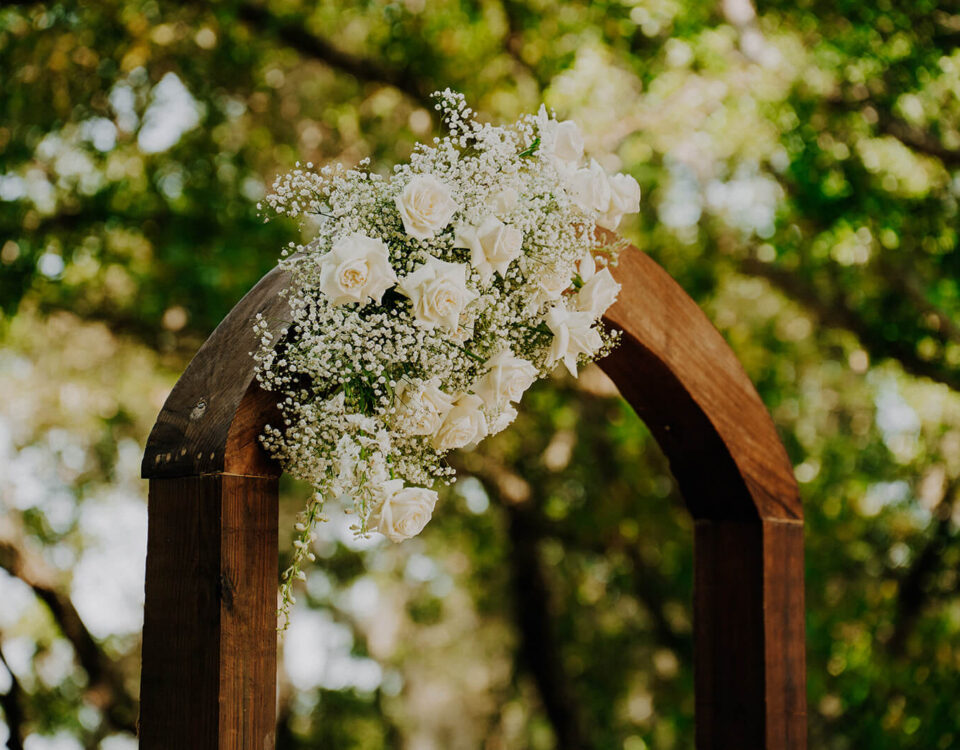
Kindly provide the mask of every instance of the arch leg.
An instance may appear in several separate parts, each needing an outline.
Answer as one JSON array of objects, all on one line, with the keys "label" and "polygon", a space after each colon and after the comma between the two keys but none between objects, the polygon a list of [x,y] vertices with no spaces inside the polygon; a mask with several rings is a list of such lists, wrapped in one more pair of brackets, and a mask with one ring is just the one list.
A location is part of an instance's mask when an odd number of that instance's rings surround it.
[{"label": "arch leg", "polygon": [[274,750],[276,712],[276,590],[278,575],[278,479],[271,477],[212,474],[200,476],[150,479],[150,486],[139,732],[141,750]]}]

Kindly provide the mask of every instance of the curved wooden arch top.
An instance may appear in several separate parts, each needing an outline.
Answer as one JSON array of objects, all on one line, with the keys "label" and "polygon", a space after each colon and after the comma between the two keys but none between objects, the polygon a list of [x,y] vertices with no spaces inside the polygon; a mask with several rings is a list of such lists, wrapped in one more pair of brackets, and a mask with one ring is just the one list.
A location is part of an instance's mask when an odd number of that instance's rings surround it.
[{"label": "curved wooden arch top", "polygon": [[280,468],[259,449],[257,439],[263,427],[276,417],[275,398],[259,389],[254,379],[255,363],[251,355],[260,347],[253,329],[258,315],[266,320],[268,330],[276,339],[291,321],[288,300],[279,294],[290,285],[290,273],[276,266],[258,282],[231,311],[200,348],[169,395],[148,438],[142,465],[142,477],[149,478],[195,476],[217,473],[266,476],[280,475]]},{"label": "curved wooden arch top", "polygon": [[621,255],[613,273],[622,286],[617,302],[608,310],[604,321],[622,331],[622,345],[600,364],[651,430],[670,461],[673,472],[694,518],[802,520],[802,510],[792,466],[766,409],[733,351],[699,307],[655,261],[632,247]]},{"label": "curved wooden arch top", "polygon": [[[601,364],[660,443],[695,524],[695,593],[694,597],[697,747],[736,750],[806,747],[802,510],[792,467],[767,411],[734,353],[697,305],[658,264],[632,246],[622,252],[613,273],[623,288],[604,319],[622,333],[622,344]],[[142,748],[172,747],[188,739],[197,748],[261,747],[270,738],[245,740],[273,730],[272,697],[255,710],[230,675],[275,671],[275,653],[265,645],[250,659],[229,656],[243,638],[274,642],[272,619],[276,580],[276,479],[281,470],[260,449],[257,437],[276,416],[275,395],[261,392],[254,378],[255,318],[262,315],[276,341],[291,322],[287,300],[278,294],[291,283],[287,271],[272,270],[241,300],[200,349],[169,396],[148,439],[141,473],[151,480],[141,724]],[[194,687],[210,715],[195,716],[195,732],[208,732],[203,743],[182,728],[186,699],[170,702],[166,690],[183,690],[184,668],[169,660],[169,630],[210,628],[220,654],[216,679]],[[185,561],[168,552],[184,523],[197,527],[217,523],[220,529],[215,590],[207,624],[195,625],[195,610],[162,587],[164,578],[183,574],[183,565],[196,567],[201,540],[190,538]],[[249,547],[272,535],[271,547],[251,557]],[[210,503],[211,518],[190,515]],[[240,606],[259,610],[254,625]],[[190,591],[188,597],[210,598],[210,591]],[[252,574],[256,581],[252,591],[242,579]],[[204,689],[217,692],[204,703]],[[255,504],[272,492],[271,502]]]},{"label": "curved wooden arch top", "polygon": [[[622,345],[600,363],[632,406],[654,432],[696,517],[802,519],[802,512],[792,467],[767,411],[734,353],[697,305],[656,262],[632,246],[623,252],[613,273],[622,286],[618,301],[607,313],[604,321],[623,332]],[[261,393],[254,383],[254,362],[250,355],[259,345],[252,328],[257,315],[263,315],[274,338],[291,322],[287,300],[278,293],[289,286],[290,274],[276,267],[251,289],[201,347],[167,399],[148,440],[142,467],[143,478],[193,476],[217,472],[272,475],[280,470],[256,450],[256,437],[275,414],[272,397]]]}]

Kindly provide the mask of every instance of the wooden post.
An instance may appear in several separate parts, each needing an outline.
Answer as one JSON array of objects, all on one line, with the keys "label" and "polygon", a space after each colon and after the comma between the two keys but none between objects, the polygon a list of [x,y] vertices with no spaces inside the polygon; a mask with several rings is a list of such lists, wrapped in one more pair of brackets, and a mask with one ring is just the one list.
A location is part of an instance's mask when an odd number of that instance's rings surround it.
[{"label": "wooden post", "polygon": [[273,398],[256,387],[250,354],[256,346],[252,325],[257,312],[266,315],[275,334],[283,324],[285,306],[275,297],[287,279],[278,270],[266,276],[234,309],[202,347],[172,391],[149,438],[142,471],[150,480],[139,732],[141,750],[274,750],[276,717],[276,615],[278,575],[278,468],[260,448],[257,439],[265,423],[278,417]]},{"label": "wooden post", "polygon": [[149,531],[143,640],[140,731],[141,748],[152,750],[176,748],[274,748],[275,723],[277,542],[277,478],[212,474],[203,476],[152,479],[149,496]]},{"label": "wooden post", "polygon": [[[695,663],[697,746],[699,750],[800,750],[806,746],[802,512],[791,465],[768,414],[736,357],[699,308],[657,264],[635,248],[624,252],[614,274],[624,287],[605,319],[624,334],[622,346],[601,363],[662,446],[695,523]],[[151,480],[141,702],[141,749],[273,750],[275,714],[277,542],[277,468],[258,447],[257,435],[278,416],[272,398],[253,383],[254,317],[262,313],[275,336],[290,322],[287,304],[276,295],[290,280],[279,268],[261,279],[208,339],[173,390],[148,441],[142,474]]]}]

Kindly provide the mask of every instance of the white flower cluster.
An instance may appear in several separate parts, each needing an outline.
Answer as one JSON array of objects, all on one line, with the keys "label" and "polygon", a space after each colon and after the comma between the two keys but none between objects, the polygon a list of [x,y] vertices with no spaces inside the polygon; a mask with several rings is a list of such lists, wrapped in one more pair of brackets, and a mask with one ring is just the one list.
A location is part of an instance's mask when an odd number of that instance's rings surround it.
[{"label": "white flower cluster", "polygon": [[397,543],[419,533],[431,517],[438,494],[430,487],[453,476],[443,457],[452,449],[469,447],[511,424],[524,391],[561,362],[574,377],[582,363],[603,355],[615,342],[599,321],[620,291],[607,266],[615,257],[616,247],[597,247],[596,226],[615,229],[623,215],[639,211],[640,189],[629,175],[608,176],[596,161],[585,162],[583,138],[575,122],[559,122],[544,109],[505,128],[477,123],[460,95],[448,90],[436,96],[450,135],[418,147],[409,164],[398,166],[388,178],[360,170],[300,168],[278,179],[268,203],[276,213],[311,220],[318,230],[310,242],[285,248],[281,264],[291,272],[292,326],[276,341],[259,321],[258,377],[263,387],[278,393],[283,423],[266,429],[262,444],[293,474],[312,483],[317,493],[299,523],[295,555],[281,588],[284,613],[293,599],[290,587],[306,557],[324,498],[350,497],[358,535],[378,531]]}]

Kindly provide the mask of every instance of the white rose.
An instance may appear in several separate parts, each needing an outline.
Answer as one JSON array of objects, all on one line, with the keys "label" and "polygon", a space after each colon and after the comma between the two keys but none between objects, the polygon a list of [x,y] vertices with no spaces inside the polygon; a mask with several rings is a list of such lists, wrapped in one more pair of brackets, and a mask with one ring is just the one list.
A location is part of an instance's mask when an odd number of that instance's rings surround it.
[{"label": "white rose", "polygon": [[594,319],[590,312],[571,311],[559,305],[550,309],[545,318],[546,324],[554,336],[548,356],[548,361],[552,363],[561,360],[573,376],[577,377],[577,359],[580,354],[592,355],[603,345],[598,331],[592,327]]},{"label": "white rose", "polygon": [[415,318],[430,329],[438,325],[453,331],[457,330],[461,313],[466,305],[478,296],[466,287],[466,265],[443,261],[431,256],[428,261],[398,283],[397,287],[400,292],[412,300]]},{"label": "white rose", "polygon": [[598,220],[598,224],[612,231],[616,230],[624,214],[639,212],[639,208],[641,193],[639,185],[631,175],[621,174],[612,175],[609,180],[611,194],[609,206],[602,217]]},{"label": "white rose", "polygon": [[488,434],[488,428],[485,416],[482,410],[483,402],[478,396],[471,394],[466,394],[459,399],[448,414],[440,428],[434,436],[432,443],[435,450],[442,451],[475,445]]},{"label": "white rose", "polygon": [[[406,487],[395,492],[387,494],[371,519],[373,528],[397,543],[418,535],[431,519],[438,497],[435,491],[420,487]],[[399,480],[391,480],[390,484]]]},{"label": "white rose", "polygon": [[576,170],[569,178],[568,184],[575,202],[586,212],[591,213],[606,214],[610,208],[611,194],[611,186],[606,173],[603,169],[595,160],[591,160],[589,167]]},{"label": "white rose", "polygon": [[640,186],[632,176],[624,174],[617,174],[610,177],[595,160],[591,160],[590,165],[573,173],[568,180],[568,187],[574,200],[580,208],[586,212],[595,214],[599,225],[612,231],[616,229],[625,213],[635,213],[639,212]]},{"label": "white rose", "polygon": [[532,299],[530,307],[535,310],[544,304],[559,299],[566,290],[572,285],[572,273],[560,270],[548,270],[536,275],[535,293]]},{"label": "white rose", "polygon": [[513,211],[517,206],[519,199],[519,192],[514,188],[508,187],[491,196],[486,203],[495,214],[504,215]]},{"label": "white rose", "polygon": [[521,231],[515,227],[506,225],[494,216],[490,215],[478,227],[462,226],[457,228],[455,247],[465,248],[471,250],[471,262],[480,274],[482,281],[487,284],[494,271],[503,276],[512,261],[520,255],[523,236]]},{"label": "white rose", "polygon": [[584,150],[584,140],[578,125],[570,119],[556,123],[553,134],[553,156],[565,162],[577,162],[582,158]]},{"label": "white rose", "polygon": [[484,376],[479,379],[474,389],[476,393],[484,402],[489,412],[494,412],[511,401],[519,401],[524,393],[537,378],[538,370],[528,361],[514,356],[508,346],[489,359],[484,366],[489,369]]},{"label": "white rose", "polygon": [[578,310],[590,313],[594,319],[600,318],[613,303],[616,299],[621,287],[614,279],[608,268],[604,268],[583,285],[576,297],[576,303]]},{"label": "white rose", "polygon": [[371,238],[358,232],[339,239],[328,252],[319,259],[320,275],[318,287],[333,305],[339,305],[356,302],[363,304],[369,299],[379,303],[385,291],[397,282],[397,277],[389,262],[388,249],[381,239]]},{"label": "white rose", "polygon": [[432,175],[427,174],[414,176],[395,200],[406,232],[416,239],[423,240],[432,238],[437,232],[449,224],[458,207],[453,199],[451,189]]},{"label": "white rose", "polygon": [[582,158],[584,150],[584,140],[579,127],[575,122],[568,120],[559,122],[547,115],[546,109],[542,104],[538,116],[539,132],[541,139],[541,147],[545,155],[553,158],[558,167],[562,169],[566,166],[574,166]]},{"label": "white rose", "polygon": [[433,435],[440,427],[444,418],[453,406],[454,398],[439,387],[439,378],[434,377],[424,382],[410,383],[403,380],[396,390],[396,400],[398,407],[398,425],[407,435]]},{"label": "white rose", "polygon": [[516,418],[518,414],[517,409],[507,403],[500,411],[496,418],[489,422],[489,434],[494,435],[506,429]]}]

